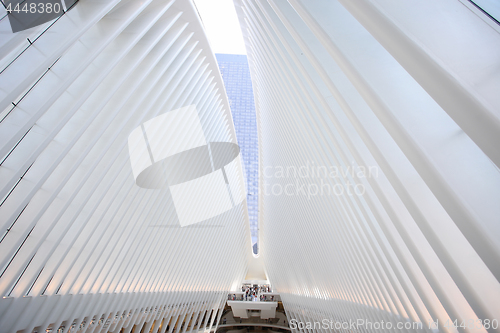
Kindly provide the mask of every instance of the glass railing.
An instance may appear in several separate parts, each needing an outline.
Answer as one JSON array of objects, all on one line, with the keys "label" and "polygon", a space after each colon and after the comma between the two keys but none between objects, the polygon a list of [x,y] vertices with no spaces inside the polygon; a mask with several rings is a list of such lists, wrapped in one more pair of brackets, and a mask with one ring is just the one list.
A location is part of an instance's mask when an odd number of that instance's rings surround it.
[{"label": "glass railing", "polygon": [[261,293],[254,295],[250,295],[246,294],[243,292],[234,292],[236,293],[232,293],[228,294],[228,301],[242,301],[253,302],[251,301],[260,302],[280,302],[281,300],[279,294],[273,293]]}]

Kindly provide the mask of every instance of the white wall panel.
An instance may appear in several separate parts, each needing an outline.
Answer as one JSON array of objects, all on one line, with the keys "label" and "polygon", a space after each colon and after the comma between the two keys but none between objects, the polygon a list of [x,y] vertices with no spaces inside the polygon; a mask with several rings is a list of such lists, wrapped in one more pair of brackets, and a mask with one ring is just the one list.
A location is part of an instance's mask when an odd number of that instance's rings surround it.
[{"label": "white wall panel", "polygon": [[[269,278],[282,297],[289,319],[313,321],[327,317],[340,323],[360,319],[379,321],[422,323],[426,331],[430,320],[467,322],[479,319],[500,320],[500,273],[500,179],[497,143],[500,104],[496,92],[500,79],[498,73],[500,36],[497,30],[459,1],[370,1],[234,0],[246,43],[258,115],[260,158],[260,222],[261,252]],[[465,327],[460,332],[499,332],[498,328]],[[454,332],[456,328],[439,325],[439,331]],[[359,327],[360,331],[378,331],[373,328]]]},{"label": "white wall panel", "polygon": [[[172,111],[194,104],[206,142],[236,142],[230,111],[218,68],[194,5],[188,0],[108,1],[81,1],[57,20],[13,35],[9,30],[6,15],[1,20],[2,35],[8,37],[1,45],[0,104],[0,225],[1,229],[0,250],[0,332],[57,330],[61,332],[138,331],[180,333],[184,319],[183,332],[204,331],[216,324],[229,290],[240,283],[246,272],[246,260],[251,252],[246,202],[236,203],[207,220],[181,228],[168,186],[154,189],[140,187],[135,182],[128,138],[136,128]],[[173,134],[165,128],[154,130],[171,150],[179,153],[190,140],[180,127]],[[241,168],[235,168],[231,174],[235,182],[242,180]],[[181,193],[175,200],[190,201],[189,196]],[[185,168],[194,171],[199,167],[195,162]]]}]

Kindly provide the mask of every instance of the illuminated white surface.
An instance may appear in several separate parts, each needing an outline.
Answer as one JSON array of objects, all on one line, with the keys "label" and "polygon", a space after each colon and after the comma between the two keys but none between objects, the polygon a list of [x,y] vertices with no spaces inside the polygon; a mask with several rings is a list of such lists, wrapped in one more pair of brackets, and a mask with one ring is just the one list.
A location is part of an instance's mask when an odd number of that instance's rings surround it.
[{"label": "illuminated white surface", "polygon": [[200,222],[218,215],[232,208],[231,200],[221,169],[202,177],[177,185],[171,186],[170,188],[173,200],[181,226],[185,226]]},{"label": "illuminated white surface", "polygon": [[[143,132],[163,142],[153,148],[156,159],[209,142],[236,142],[230,110],[216,62],[193,4],[189,1],[149,0],[105,0],[101,1],[80,1],[75,8],[55,22],[13,35],[5,19],[0,22],[0,71],[0,184],[0,271],[0,332],[60,330],[66,332],[86,331],[129,332],[133,329],[165,333],[170,322],[170,330],[193,318],[191,330],[203,332],[216,328],[229,291],[244,280],[247,258],[251,255],[250,234],[244,202],[198,226],[181,228],[169,188],[142,188],[134,182],[139,172],[152,164]],[[194,105],[198,114],[193,126],[194,113],[163,120],[176,122],[172,133],[160,128],[162,123],[146,123],[155,118]],[[228,193],[228,187],[219,176],[220,185]],[[195,164],[190,170],[196,173],[199,167]]]},{"label": "illuminated white surface", "polygon": [[235,204],[241,203],[244,199],[246,194],[245,189],[240,177],[238,175],[240,169],[241,171],[241,162],[240,155],[232,161],[226,166],[224,167],[226,175],[227,176],[233,200],[234,200]]},{"label": "illuminated white surface", "polygon": [[194,105],[171,111],[159,116],[144,123],[144,128],[154,160],[159,161],[175,154],[197,147],[202,146],[207,144],[195,105]]},{"label": "illuminated white surface", "polygon": [[131,156],[131,163],[133,171],[134,176],[135,180],[141,172],[145,169],[152,165],[153,163],[149,154],[147,145],[142,128],[138,127],[129,135],[128,140],[129,155]]},{"label": "illuminated white surface", "polygon": [[[476,320],[480,318],[499,318],[500,277],[500,204],[499,144],[500,140],[500,75],[492,69],[500,66],[500,31],[459,1],[408,1],[362,0],[314,1],[300,0],[278,1],[234,0],[246,43],[258,117],[261,187],[259,251],[271,283],[280,294],[289,319],[305,322],[327,318],[342,322],[364,318],[374,322],[384,321],[394,323],[408,320],[420,323]],[[276,172],[276,168],[305,168],[312,165],[343,170],[354,167],[375,168],[376,175],[366,177],[348,173],[339,177],[285,177]],[[350,184],[365,190],[362,195],[326,195],[328,188],[347,189]],[[449,333],[457,330],[440,325],[440,329]],[[310,185],[313,195],[301,194]],[[486,332],[480,328],[469,331]]]}]

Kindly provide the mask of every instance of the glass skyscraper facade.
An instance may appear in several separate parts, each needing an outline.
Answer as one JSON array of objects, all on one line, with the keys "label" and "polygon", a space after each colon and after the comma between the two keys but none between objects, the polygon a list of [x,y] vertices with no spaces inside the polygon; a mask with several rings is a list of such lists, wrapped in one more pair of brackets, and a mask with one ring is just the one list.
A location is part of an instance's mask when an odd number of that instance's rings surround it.
[{"label": "glass skyscraper facade", "polygon": [[[248,63],[246,55],[221,54],[216,54],[217,61],[222,75],[230,105],[237,137],[243,159],[245,176],[247,185],[247,199],[251,233],[253,245],[258,241],[258,142],[256,117],[252,86]],[[257,249],[254,245],[254,253]]]}]

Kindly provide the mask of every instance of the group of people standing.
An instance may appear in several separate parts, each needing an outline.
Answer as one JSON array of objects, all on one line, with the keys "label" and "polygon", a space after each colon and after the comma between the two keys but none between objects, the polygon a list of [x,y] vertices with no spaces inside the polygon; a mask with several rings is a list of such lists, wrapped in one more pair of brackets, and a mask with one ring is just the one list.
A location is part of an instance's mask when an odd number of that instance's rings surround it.
[{"label": "group of people standing", "polygon": [[267,293],[272,292],[271,288],[267,285],[258,286],[256,285],[252,286],[248,285],[243,285],[241,289],[241,293],[235,294],[228,294],[228,300],[255,301],[274,301],[274,295],[266,295],[262,293]]},{"label": "group of people standing", "polygon": [[[258,286],[244,286],[246,285],[242,286],[242,292],[244,292],[244,294],[242,294],[242,300],[249,301],[256,301],[258,300],[263,301],[267,301],[267,295],[263,295],[260,293],[268,292],[272,291],[268,285]],[[274,296],[271,296],[270,299],[272,301],[274,300]]]}]

